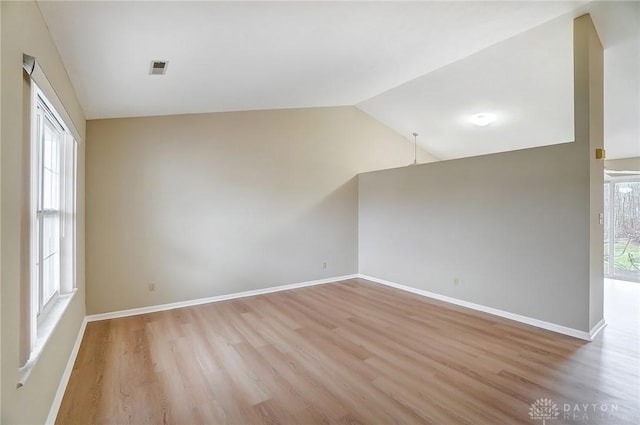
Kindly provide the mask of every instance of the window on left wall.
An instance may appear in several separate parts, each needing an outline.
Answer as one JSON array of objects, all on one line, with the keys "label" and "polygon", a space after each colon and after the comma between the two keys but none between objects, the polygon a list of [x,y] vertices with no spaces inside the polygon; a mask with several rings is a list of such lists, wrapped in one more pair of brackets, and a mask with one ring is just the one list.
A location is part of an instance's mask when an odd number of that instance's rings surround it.
[{"label": "window on left wall", "polygon": [[27,317],[29,327],[27,334],[29,352],[24,367],[27,377],[32,366],[70,301],[75,289],[76,251],[76,179],[77,143],[59,114],[33,80],[31,86],[31,135],[30,158],[30,212],[29,299]]}]

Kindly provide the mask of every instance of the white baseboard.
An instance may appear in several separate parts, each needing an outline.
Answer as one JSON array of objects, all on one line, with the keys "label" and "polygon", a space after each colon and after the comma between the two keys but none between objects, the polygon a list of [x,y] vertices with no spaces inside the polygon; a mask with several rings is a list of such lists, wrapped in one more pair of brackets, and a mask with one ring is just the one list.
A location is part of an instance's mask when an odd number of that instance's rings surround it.
[{"label": "white baseboard", "polygon": [[79,330],[73,347],[68,360],[64,371],[60,381],[45,423],[47,425],[53,425],[57,417],[66,389],[68,383],[81,345],[87,323],[86,315]]},{"label": "white baseboard", "polygon": [[335,282],[350,279],[357,278],[358,274],[351,274],[323,279],[303,282],[242,292],[178,302],[151,306],[111,312],[89,315],[85,317],[87,322],[124,317],[173,309],[198,305],[222,301],[265,294],[293,289],[323,284]]},{"label": "white baseboard", "polygon": [[583,331],[540,320],[486,306],[435,293],[392,282],[363,274],[358,274],[360,278],[388,286],[441,301],[494,315],[555,332],[588,341],[592,341],[598,332],[605,326],[604,319],[599,322],[590,332]]},{"label": "white baseboard", "polygon": [[590,330],[589,334],[589,338],[592,342],[593,341],[598,333],[606,327],[606,323],[604,318],[603,318]]}]

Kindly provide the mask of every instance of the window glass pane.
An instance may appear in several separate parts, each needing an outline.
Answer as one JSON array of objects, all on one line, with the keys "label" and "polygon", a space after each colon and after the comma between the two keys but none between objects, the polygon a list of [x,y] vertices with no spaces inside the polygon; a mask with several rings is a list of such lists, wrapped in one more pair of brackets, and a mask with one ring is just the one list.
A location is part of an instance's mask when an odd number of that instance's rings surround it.
[{"label": "window glass pane", "polygon": [[59,234],[60,221],[58,214],[52,214],[43,216],[43,258],[46,258],[52,254],[58,252],[60,243]]},{"label": "window glass pane", "polygon": [[635,280],[640,280],[640,181],[630,181],[626,182],[616,182],[614,187],[613,196],[614,220],[613,226],[614,246],[614,275],[621,278]]},{"label": "window glass pane", "polygon": [[45,118],[44,132],[42,141],[43,145],[42,152],[42,171],[43,209],[59,209],[60,175],[59,162],[61,133],[54,127],[49,118]]},{"label": "window glass pane", "polygon": [[51,168],[51,156],[52,158],[51,147],[52,131],[49,122],[45,119],[44,133],[42,142],[43,144],[43,158],[42,162],[44,168]]},{"label": "window glass pane", "polygon": [[604,186],[604,274],[607,275],[611,274],[610,267],[610,263],[609,259],[610,255],[610,237],[609,233],[610,219],[609,221],[610,213],[610,183],[605,183]]},{"label": "window glass pane", "polygon": [[43,222],[42,241],[42,262],[43,266],[42,281],[42,304],[46,303],[52,295],[53,295],[59,290],[60,268],[60,237],[59,233],[60,223],[60,216],[57,214],[47,214],[42,217]]},{"label": "window glass pane", "polygon": [[60,263],[61,259],[60,242],[60,215],[61,170],[60,166],[62,142],[64,134],[60,128],[41,106],[42,132],[40,136],[39,145],[40,158],[38,174],[40,192],[38,197],[42,202],[38,216],[38,248],[36,266],[40,277],[37,291],[39,295],[39,312],[44,306],[60,289]]},{"label": "window glass pane", "polygon": [[43,209],[51,208],[53,195],[51,189],[52,189],[54,177],[52,172],[49,169],[45,168],[43,170],[43,183],[42,181],[43,189]]},{"label": "window glass pane", "polygon": [[43,279],[42,292],[43,290],[42,299],[43,305],[58,291],[59,285],[59,278],[60,274],[59,267],[59,254],[55,253],[43,260]]}]

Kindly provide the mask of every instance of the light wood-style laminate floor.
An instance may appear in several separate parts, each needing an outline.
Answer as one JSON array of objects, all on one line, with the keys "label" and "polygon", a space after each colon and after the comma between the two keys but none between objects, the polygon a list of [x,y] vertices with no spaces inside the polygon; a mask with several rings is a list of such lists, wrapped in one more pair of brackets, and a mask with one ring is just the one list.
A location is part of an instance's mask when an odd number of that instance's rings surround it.
[{"label": "light wood-style laminate floor", "polygon": [[640,391],[637,329],[610,326],[591,343],[356,279],[341,282],[137,316],[89,323],[57,419],[56,424],[492,424],[543,424],[529,417],[529,406],[539,398],[551,399],[558,407],[559,416],[546,424],[638,424]]}]

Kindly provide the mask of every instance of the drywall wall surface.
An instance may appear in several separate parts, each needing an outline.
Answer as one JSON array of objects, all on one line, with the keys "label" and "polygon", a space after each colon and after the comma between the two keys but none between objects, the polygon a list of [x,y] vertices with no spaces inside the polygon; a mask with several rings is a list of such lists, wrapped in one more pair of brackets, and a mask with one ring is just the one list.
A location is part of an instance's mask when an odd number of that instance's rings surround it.
[{"label": "drywall wall surface", "polygon": [[603,48],[590,15],[586,14],[574,19],[574,110],[574,123],[576,142],[585,149],[585,160],[589,166],[589,253],[590,257],[589,266],[590,273],[589,280],[590,295],[589,302],[589,329],[595,327],[604,317],[604,272],[603,257],[604,235],[603,223],[604,195],[604,161],[596,159],[595,150],[604,148],[604,131]]},{"label": "drywall wall surface", "polygon": [[78,158],[78,227],[77,292],[43,350],[25,385],[17,390],[20,340],[20,287],[26,282],[21,267],[21,257],[26,251],[21,234],[28,216],[24,210],[25,191],[24,176],[29,173],[25,166],[25,157],[28,153],[28,119],[23,112],[25,83],[23,79],[22,54],[26,53],[36,57],[82,137],[84,136],[84,116],[62,63],[37,6],[34,1],[16,2],[2,1],[1,6],[1,54],[2,58],[1,93],[1,203],[1,230],[2,236],[0,262],[1,308],[1,384],[2,408],[0,414],[0,422],[4,424],[33,424],[44,423],[85,314],[83,257],[83,208],[84,204],[83,167],[84,144],[80,139]]},{"label": "drywall wall surface", "polygon": [[[357,186],[355,176],[362,171],[400,166],[413,161],[413,144],[354,107],[321,108],[114,119],[87,121],[87,309],[91,314],[206,297],[349,274],[357,272]],[[420,152],[420,161],[431,160],[426,153]]]},{"label": "drywall wall surface", "polygon": [[359,175],[359,267],[360,273],[517,314],[585,331],[588,323],[589,237],[588,231],[589,177],[584,151],[577,143],[563,144],[367,173]]},{"label": "drywall wall surface", "polygon": [[[1,296],[0,298],[0,383],[2,382],[2,311],[2,307]],[[2,178],[2,150],[0,147],[0,187],[1,189]],[[0,384],[0,421],[2,416],[2,385]],[[2,247],[0,242],[0,280],[2,275],[2,266],[1,268],[2,260]],[[0,53],[0,85],[2,80],[2,56]],[[2,103],[0,100],[0,128],[1,130],[2,124]],[[2,22],[2,8],[0,4],[0,26]],[[2,32],[0,27],[0,47],[2,45]],[[0,223],[3,221],[1,219],[2,215],[2,210],[0,207]],[[2,240],[1,236],[2,234],[2,226],[0,225],[0,240]],[[0,141],[2,137],[0,130]],[[1,289],[1,280],[0,282],[0,291]],[[0,87],[1,90],[1,84]]]}]

